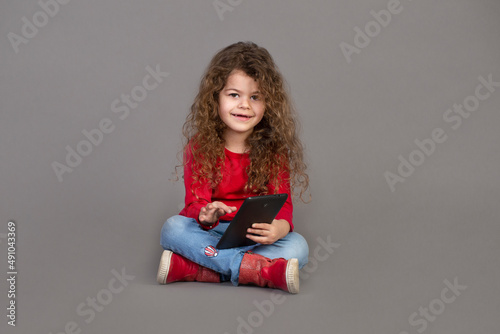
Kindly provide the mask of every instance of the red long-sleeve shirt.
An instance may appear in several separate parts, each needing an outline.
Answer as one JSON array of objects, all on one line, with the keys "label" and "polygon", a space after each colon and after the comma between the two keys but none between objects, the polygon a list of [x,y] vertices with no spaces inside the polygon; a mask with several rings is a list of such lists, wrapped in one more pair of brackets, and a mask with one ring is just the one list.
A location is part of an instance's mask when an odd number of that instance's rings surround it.
[{"label": "red long-sleeve shirt", "polygon": [[[235,153],[225,149],[225,158],[222,179],[215,189],[212,189],[207,181],[195,189],[198,199],[192,191],[193,185],[192,154],[190,149],[187,149],[185,159],[186,163],[184,169],[184,180],[186,192],[185,201],[185,206],[179,214],[185,216],[196,219],[201,226],[205,229],[210,229],[216,226],[218,221],[210,227],[200,223],[198,219],[201,208],[214,201],[219,201],[229,206],[234,206],[239,209],[247,197],[256,196],[253,194],[244,190],[248,177],[246,173],[246,168],[250,163],[249,154],[243,154]],[[280,185],[277,193],[287,193],[288,197],[284,205],[277,215],[275,219],[285,219],[290,225],[290,231],[293,231],[293,206],[291,198],[289,183],[284,183]],[[236,214],[235,212],[220,217],[220,220],[232,220]],[[270,194],[274,193],[275,187],[271,184],[267,185]],[[283,179],[287,180],[289,175],[283,175]]]}]

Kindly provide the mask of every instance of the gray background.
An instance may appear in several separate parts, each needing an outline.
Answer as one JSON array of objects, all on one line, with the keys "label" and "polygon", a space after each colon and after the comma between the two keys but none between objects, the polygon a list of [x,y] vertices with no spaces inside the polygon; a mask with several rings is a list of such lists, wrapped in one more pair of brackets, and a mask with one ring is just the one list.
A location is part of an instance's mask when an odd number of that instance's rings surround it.
[{"label": "gray background", "polygon": [[[401,0],[401,11],[348,62],[339,48],[342,42],[354,45],[355,29],[375,20],[369,11],[386,9],[390,0],[334,1],[232,1],[232,7],[219,17],[211,1],[70,1],[15,53],[7,34],[22,34],[23,16],[31,22],[41,8],[36,0],[3,2],[0,6],[0,219],[0,305],[1,333],[59,333],[73,320],[84,333],[238,333],[239,318],[256,326],[239,333],[418,333],[497,333],[500,307],[499,206],[500,191],[499,124],[500,87],[455,129],[442,119],[447,109],[473,95],[480,75],[500,82],[500,2],[496,0]],[[181,128],[205,67],[217,50],[239,40],[251,40],[269,49],[285,76],[302,122],[302,138],[306,146],[313,201],[307,205],[296,203],[295,229],[306,237],[317,265],[307,267],[312,274],[302,276],[301,293],[293,296],[274,290],[283,302],[263,316],[253,302],[269,304],[272,290],[221,284],[179,283],[166,286],[156,285],[155,276],[160,255],[159,232],[164,220],[178,212],[184,196],[183,182],[170,182],[181,144]],[[413,140],[429,138],[434,128],[442,128],[448,138],[392,192],[383,174],[387,171],[397,173],[399,154],[407,159],[417,147]],[[95,129],[103,118],[109,118],[115,127],[60,183],[50,164],[65,161],[67,144],[74,149],[85,138],[81,131]],[[17,327],[6,325],[7,286],[6,225],[11,218],[18,223]],[[147,66],[156,67],[170,74],[123,120],[110,109],[113,101],[142,83]],[[76,311],[78,304],[105,294],[114,269],[136,277],[88,323]],[[446,280],[468,287],[442,310],[439,301]],[[431,305],[440,315],[415,327],[408,322],[412,314]],[[320,238],[337,243],[334,253],[315,252]]]}]

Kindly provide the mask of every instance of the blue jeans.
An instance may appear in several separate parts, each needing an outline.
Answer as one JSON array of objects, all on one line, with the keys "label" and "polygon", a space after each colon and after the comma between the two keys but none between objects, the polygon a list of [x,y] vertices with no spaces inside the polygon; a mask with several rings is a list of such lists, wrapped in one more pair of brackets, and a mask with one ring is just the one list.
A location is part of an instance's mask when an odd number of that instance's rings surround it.
[{"label": "blue jeans", "polygon": [[164,224],[161,231],[161,245],[164,249],[169,250],[186,258],[198,264],[211,269],[221,274],[221,281],[226,281],[230,280],[234,285],[238,285],[239,269],[244,253],[250,250],[255,253],[271,259],[278,258],[284,258],[286,259],[297,258],[299,262],[299,268],[301,268],[308,262],[308,245],[305,239],[299,234],[295,232],[290,232],[283,238],[270,245],[254,244],[256,245],[225,249],[215,249],[215,247],[229,225],[230,221],[222,221],[214,228],[210,230],[205,230],[199,225],[195,219],[179,215],[169,218]]}]

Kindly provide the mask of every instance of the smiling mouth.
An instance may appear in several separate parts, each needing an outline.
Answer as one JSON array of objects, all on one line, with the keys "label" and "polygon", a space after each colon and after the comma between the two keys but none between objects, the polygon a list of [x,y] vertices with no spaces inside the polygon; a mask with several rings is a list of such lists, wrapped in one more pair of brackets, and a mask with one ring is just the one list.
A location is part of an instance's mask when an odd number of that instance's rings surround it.
[{"label": "smiling mouth", "polygon": [[253,117],[253,116],[246,115],[242,114],[239,114],[231,113],[231,115],[239,119],[249,119]]}]

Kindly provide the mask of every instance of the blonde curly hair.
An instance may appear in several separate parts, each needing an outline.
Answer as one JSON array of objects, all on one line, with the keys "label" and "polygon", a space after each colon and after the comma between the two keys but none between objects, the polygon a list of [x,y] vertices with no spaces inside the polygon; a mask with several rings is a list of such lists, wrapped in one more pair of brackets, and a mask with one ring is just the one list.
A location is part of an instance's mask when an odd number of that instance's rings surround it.
[{"label": "blonde curly hair", "polygon": [[[291,101],[285,89],[285,82],[272,57],[266,49],[251,42],[237,42],[219,51],[210,62],[201,80],[199,90],[183,127],[183,134],[186,140],[183,151],[190,149],[194,160],[188,162],[184,160],[183,164],[193,163],[193,185],[208,181],[213,189],[222,180],[222,170],[225,155],[223,133],[226,126],[218,115],[220,93],[224,87],[230,74],[235,70],[241,70],[257,82],[264,98],[265,104],[264,116],[247,140],[247,145],[250,149],[249,153],[250,163],[246,171],[248,176],[247,189],[257,195],[269,194],[268,183],[273,184],[276,193],[281,182],[289,182],[293,194],[296,190],[303,201],[303,194],[310,186],[303,155],[303,146],[298,137],[298,125]],[[289,178],[283,179],[284,172],[288,172]]]}]

